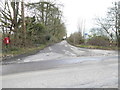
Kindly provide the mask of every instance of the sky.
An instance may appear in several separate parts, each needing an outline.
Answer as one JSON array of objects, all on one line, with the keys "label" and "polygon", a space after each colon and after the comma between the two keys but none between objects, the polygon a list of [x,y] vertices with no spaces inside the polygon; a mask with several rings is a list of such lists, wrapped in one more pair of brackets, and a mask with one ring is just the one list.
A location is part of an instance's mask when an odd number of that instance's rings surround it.
[{"label": "sky", "polygon": [[100,17],[105,17],[106,11],[107,13],[107,8],[111,6],[112,6],[112,4],[113,0],[68,0],[70,1],[66,0],[61,0],[59,1],[63,2],[64,5],[63,14],[66,21],[65,21],[67,29],[68,36],[72,33],[79,30],[78,29],[77,27],[79,23],[80,24],[83,20],[84,22],[85,32],[87,33],[89,32],[91,28],[95,26],[95,18]]},{"label": "sky", "polygon": [[[67,31],[68,36],[72,33],[78,31],[78,25],[81,25],[81,22],[84,22],[84,25],[83,25],[85,29],[86,34],[87,33],[89,32],[91,28],[95,26],[95,21],[94,19],[98,17],[105,17],[106,11],[107,13],[107,8],[111,6],[112,6],[112,2],[115,0],[55,0],[57,4],[58,3],[61,3],[65,6],[62,8],[63,12],[63,20],[65,23]],[[36,2],[41,0],[25,0],[23,1],[30,2]],[[53,0],[49,0],[51,1]]]},{"label": "sky", "polygon": [[[107,13],[107,8],[111,6],[112,6],[112,2],[115,0],[54,0],[58,3],[61,3],[65,6],[62,8],[63,12],[63,19],[65,23],[67,31],[67,35],[69,36],[70,34],[75,32],[78,31],[78,25],[82,25],[81,24],[83,21],[84,23],[83,27],[85,28],[85,33],[89,33],[90,29],[95,26],[95,18],[100,17],[105,17],[106,11]],[[40,1],[38,0],[34,0],[33,2],[36,1]],[[29,2],[31,2],[33,1],[29,0]]]}]

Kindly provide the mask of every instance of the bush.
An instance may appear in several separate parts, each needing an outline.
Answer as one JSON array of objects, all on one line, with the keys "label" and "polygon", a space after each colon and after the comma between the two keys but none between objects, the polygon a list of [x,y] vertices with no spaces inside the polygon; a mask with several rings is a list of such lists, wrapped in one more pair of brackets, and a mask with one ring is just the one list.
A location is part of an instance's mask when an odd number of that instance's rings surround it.
[{"label": "bush", "polygon": [[51,35],[46,35],[45,37],[46,41],[49,41],[51,39]]},{"label": "bush", "polygon": [[53,42],[54,43],[58,42],[58,39],[54,36],[53,35],[50,39],[51,44]]},{"label": "bush", "polygon": [[88,44],[98,46],[105,46],[105,47],[110,45],[109,38],[104,36],[95,36],[91,38],[90,38],[87,43]]},{"label": "bush", "polygon": [[84,40],[80,32],[76,32],[72,34],[71,34],[69,38],[68,37],[68,42],[72,44],[80,44],[84,43]]}]

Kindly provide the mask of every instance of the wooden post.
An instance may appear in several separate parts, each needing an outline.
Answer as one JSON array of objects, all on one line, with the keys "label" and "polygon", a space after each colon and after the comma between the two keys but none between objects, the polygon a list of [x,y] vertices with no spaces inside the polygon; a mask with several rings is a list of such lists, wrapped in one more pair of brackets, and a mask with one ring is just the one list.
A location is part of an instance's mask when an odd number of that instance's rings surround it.
[{"label": "wooden post", "polygon": [[118,3],[118,45],[120,51],[120,0]]},{"label": "wooden post", "polygon": [[21,12],[22,20],[22,24],[23,36],[24,34],[23,41],[25,47],[26,44],[26,27],[25,22],[24,9],[24,0],[22,0],[21,5]]}]

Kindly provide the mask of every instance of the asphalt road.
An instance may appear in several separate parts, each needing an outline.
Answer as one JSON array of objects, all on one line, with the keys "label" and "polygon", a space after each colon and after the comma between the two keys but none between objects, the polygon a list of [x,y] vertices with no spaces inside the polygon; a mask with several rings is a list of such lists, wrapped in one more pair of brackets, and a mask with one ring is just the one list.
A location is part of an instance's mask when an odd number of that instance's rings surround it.
[{"label": "asphalt road", "polygon": [[34,55],[29,56],[24,58],[19,58],[15,60],[12,60],[4,61],[2,67],[2,87],[5,88],[43,88],[41,87],[49,88],[53,87],[72,88],[76,87],[83,88],[117,88],[118,86],[118,58],[117,51],[101,50],[89,49],[79,48],[69,45],[66,41],[62,41],[62,42],[56,44],[52,46],[48,47]]},{"label": "asphalt road", "polygon": [[101,61],[101,62],[107,59],[118,59],[118,56],[106,56],[102,57],[98,56],[100,57],[80,57],[82,58],[78,57],[80,58],[68,59],[54,60],[40,61],[36,62],[32,62],[17,64],[3,65],[2,68],[2,75],[6,75],[19,73],[28,72],[42,70],[54,69],[59,68],[70,66],[72,67],[75,63],[76,64],[82,63],[88,61]]},{"label": "asphalt road", "polygon": [[65,41],[63,41],[61,42],[56,44],[48,47],[43,50],[42,50],[37,53],[36,54],[25,57],[22,57],[21,59],[21,57],[13,59],[8,60],[4,60],[2,63],[3,65],[10,64],[22,63],[31,62],[36,62],[40,61],[53,60],[65,59],[69,59],[79,57],[77,58],[82,57],[89,57],[100,56],[104,57],[102,56],[117,56],[118,54],[118,52],[117,51],[107,50],[92,49],[78,48],[73,46],[69,44]]}]

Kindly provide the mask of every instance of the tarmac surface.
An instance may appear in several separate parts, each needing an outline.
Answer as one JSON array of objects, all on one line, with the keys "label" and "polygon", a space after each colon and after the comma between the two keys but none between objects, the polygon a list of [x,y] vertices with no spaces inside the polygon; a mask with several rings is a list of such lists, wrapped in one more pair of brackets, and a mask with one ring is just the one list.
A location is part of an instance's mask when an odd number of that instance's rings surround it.
[{"label": "tarmac surface", "polygon": [[2,87],[5,88],[118,88],[118,52],[116,51],[108,50],[88,49],[75,47],[69,44],[65,41],[56,44],[48,47],[43,50],[39,51],[37,54],[31,55],[23,58],[19,58],[15,60],[4,61],[2,67]]}]

